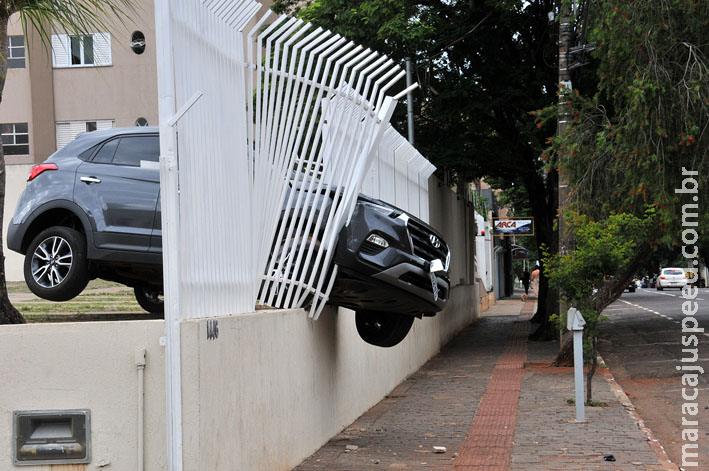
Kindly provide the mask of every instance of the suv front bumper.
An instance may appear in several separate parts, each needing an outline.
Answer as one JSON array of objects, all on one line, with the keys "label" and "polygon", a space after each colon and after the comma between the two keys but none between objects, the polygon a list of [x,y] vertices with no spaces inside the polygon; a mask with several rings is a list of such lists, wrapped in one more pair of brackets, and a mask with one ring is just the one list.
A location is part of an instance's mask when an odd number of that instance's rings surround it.
[{"label": "suv front bumper", "polygon": [[[367,203],[357,205],[350,224],[341,231],[334,262],[339,266],[338,276],[330,296],[331,303],[357,310],[362,309],[416,315],[432,315],[443,309],[447,302],[450,290],[450,283],[447,277],[450,253],[441,236],[425,223],[397,210],[389,214],[373,210]],[[372,233],[382,237],[388,242],[388,247],[381,247],[366,240]],[[433,259],[440,259],[446,271],[430,274],[430,266]],[[436,240],[439,246],[434,248],[430,239]]]}]

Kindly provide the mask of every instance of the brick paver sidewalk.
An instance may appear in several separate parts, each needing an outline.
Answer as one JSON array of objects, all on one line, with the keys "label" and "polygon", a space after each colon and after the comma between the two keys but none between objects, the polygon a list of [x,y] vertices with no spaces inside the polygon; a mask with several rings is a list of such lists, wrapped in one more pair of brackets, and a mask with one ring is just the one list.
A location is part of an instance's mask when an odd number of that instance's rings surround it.
[{"label": "brick paver sidewalk", "polygon": [[[389,395],[295,469],[295,471],[355,471],[395,469],[463,471],[542,470],[661,470],[672,469],[667,463],[663,465],[632,417],[626,411],[602,374],[597,373],[594,381],[595,399],[609,403],[607,407],[586,408],[587,423],[572,423],[575,411],[565,400],[573,396],[573,372],[569,369],[547,367],[559,346],[552,342],[540,343],[526,341],[529,325],[527,321],[535,302],[517,303],[519,316],[509,316],[510,303],[500,305],[500,317],[493,316],[494,305],[478,323],[468,327],[422,368],[401,384]],[[436,453],[435,447],[445,447],[444,453]],[[603,458],[610,455],[617,461],[607,461]]]}]

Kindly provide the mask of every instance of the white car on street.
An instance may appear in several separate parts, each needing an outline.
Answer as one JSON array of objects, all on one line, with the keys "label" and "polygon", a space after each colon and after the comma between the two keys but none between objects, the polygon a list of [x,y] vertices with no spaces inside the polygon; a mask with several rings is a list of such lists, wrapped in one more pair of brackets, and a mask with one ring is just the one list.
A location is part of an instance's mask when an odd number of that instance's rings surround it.
[{"label": "white car on street", "polygon": [[662,290],[665,288],[677,288],[681,289],[688,283],[684,269],[680,268],[662,268],[656,283],[656,290]]}]

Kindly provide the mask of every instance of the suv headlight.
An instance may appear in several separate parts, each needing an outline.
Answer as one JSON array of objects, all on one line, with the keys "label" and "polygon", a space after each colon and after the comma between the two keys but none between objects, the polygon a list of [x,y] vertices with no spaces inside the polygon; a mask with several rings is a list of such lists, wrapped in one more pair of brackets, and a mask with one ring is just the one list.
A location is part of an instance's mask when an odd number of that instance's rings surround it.
[{"label": "suv headlight", "polygon": [[383,237],[377,234],[373,233],[367,237],[366,241],[374,244],[380,247],[385,248],[389,247],[389,244],[387,240]]}]

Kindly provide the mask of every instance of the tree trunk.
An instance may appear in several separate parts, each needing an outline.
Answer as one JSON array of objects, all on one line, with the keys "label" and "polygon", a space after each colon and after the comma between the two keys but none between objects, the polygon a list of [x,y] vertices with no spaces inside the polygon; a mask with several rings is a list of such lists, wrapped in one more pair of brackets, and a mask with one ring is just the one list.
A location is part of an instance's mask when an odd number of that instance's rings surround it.
[{"label": "tree trunk", "polygon": [[587,374],[586,400],[586,403],[590,405],[592,402],[592,379],[595,373],[597,365],[597,338],[595,335],[592,339],[592,345],[591,352],[592,362]]},{"label": "tree trunk", "polygon": [[557,367],[572,367],[574,364],[574,359],[573,352],[574,354],[573,343],[573,336],[569,331],[562,336],[561,346],[556,358],[552,363],[552,366]]},{"label": "tree trunk", "polygon": [[[0,324],[17,324],[26,322],[24,318],[21,314],[10,302],[6,284],[5,267],[5,259],[2,245],[0,245]],[[0,239],[4,238],[2,229],[3,225],[6,178],[4,152],[0,141]]]},{"label": "tree trunk", "polygon": [[[11,303],[9,299],[6,283],[5,270],[5,260],[2,243],[0,246],[0,324],[17,324],[26,322],[24,318]],[[3,229],[6,177],[4,151],[0,140],[0,240],[3,240]],[[7,29],[9,16],[0,15],[0,52],[4,55],[8,49],[8,38]],[[0,59],[0,103],[2,103],[2,98],[8,66],[6,60]]]},{"label": "tree trunk", "polygon": [[[554,170],[546,175],[544,182],[537,172],[525,179],[525,186],[529,196],[535,223],[535,229],[538,252],[541,256],[543,248],[554,254],[558,247],[558,238],[557,233],[554,229],[554,220],[556,215],[557,193],[556,185],[558,175]],[[558,329],[548,318],[557,310],[557,299],[555,291],[549,287],[548,279],[545,274],[543,263],[540,261],[540,274],[539,291],[537,303],[537,311],[530,321],[541,325],[530,335],[529,340],[552,340],[558,338]]]}]

